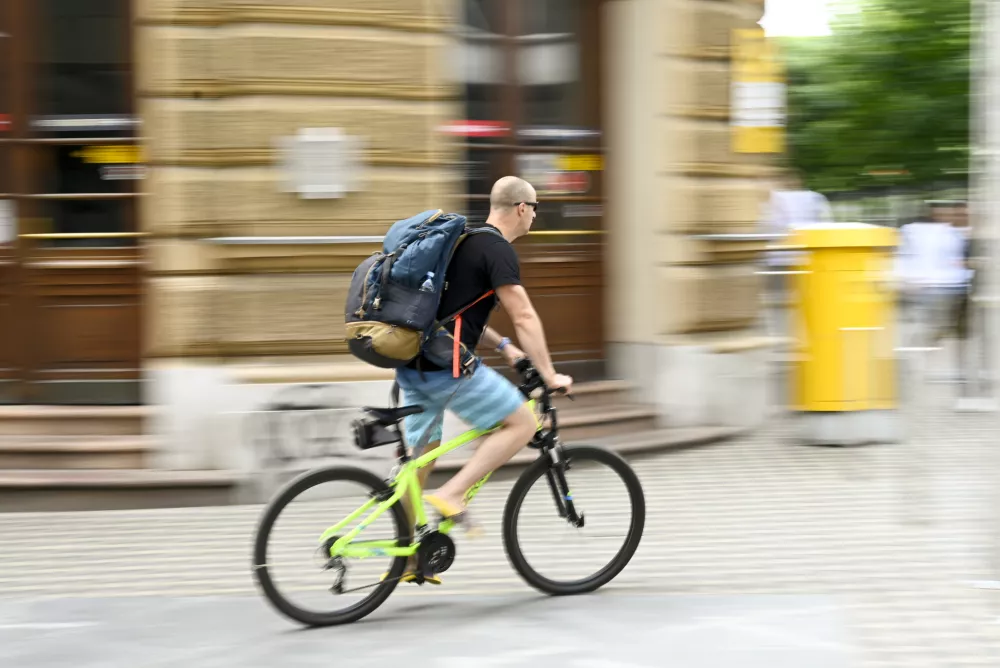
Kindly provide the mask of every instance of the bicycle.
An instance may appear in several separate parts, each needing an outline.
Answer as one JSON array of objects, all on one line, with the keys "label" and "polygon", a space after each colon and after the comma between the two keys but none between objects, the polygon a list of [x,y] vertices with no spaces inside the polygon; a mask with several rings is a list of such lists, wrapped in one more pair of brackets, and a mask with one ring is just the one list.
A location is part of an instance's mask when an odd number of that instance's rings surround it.
[{"label": "bicycle", "polygon": [[[399,424],[407,415],[423,412],[419,405],[392,408],[363,408],[370,418],[354,421],[355,444],[361,449],[396,444],[397,465],[387,481],[360,467],[336,466],[308,471],[283,486],[266,506],[257,526],[253,556],[253,577],[266,598],[278,612],[306,626],[330,626],[354,622],[374,612],[391,594],[404,572],[409,558],[416,555],[418,567],[413,579],[422,585],[428,577],[447,571],[455,560],[456,545],[449,535],[455,522],[442,519],[432,528],[423,505],[417,471],[442,456],[498,429],[470,430],[412,460]],[[503,543],[509,563],[526,583],[548,595],[571,595],[591,592],[612,581],[630,562],[641,540],[645,517],[645,499],[641,483],[629,464],[616,453],[601,447],[585,445],[564,446],[560,443],[557,413],[550,392],[528,360],[520,360],[515,367],[523,380],[519,387],[539,419],[539,427],[529,446],[539,451],[539,456],[519,475],[505,503],[502,524]],[[628,493],[631,515],[624,542],[609,563],[592,575],[571,581],[559,581],[543,576],[526,560],[517,524],[525,497],[535,482],[545,475],[558,516],[570,526],[581,530],[586,523],[566,480],[566,473],[581,462],[593,462],[608,468],[620,478]],[[331,481],[355,482],[368,489],[368,500],[341,521],[323,531],[318,540],[321,571],[333,571],[334,581],[329,590],[333,596],[372,590],[368,596],[344,610],[321,612],[305,609],[289,599],[273,581],[268,560],[269,540],[275,521],[292,500],[319,485]],[[369,559],[375,557],[391,557],[391,566],[377,582],[347,589],[347,559]],[[394,538],[358,541],[359,535],[384,513],[390,513],[396,529]],[[470,503],[492,474],[488,474],[469,489],[465,497]],[[415,517],[411,525],[400,502],[408,494]]]}]

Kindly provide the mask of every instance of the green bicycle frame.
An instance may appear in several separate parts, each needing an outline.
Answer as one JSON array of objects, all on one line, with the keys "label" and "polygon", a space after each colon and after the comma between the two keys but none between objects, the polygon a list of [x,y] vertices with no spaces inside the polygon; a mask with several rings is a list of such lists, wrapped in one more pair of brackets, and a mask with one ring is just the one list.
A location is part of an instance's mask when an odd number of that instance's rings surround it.
[{"label": "green bicycle frame", "polygon": [[[371,511],[359,524],[335,541],[330,548],[330,557],[358,558],[379,557],[407,557],[415,555],[421,543],[416,542],[404,547],[399,547],[396,540],[355,541],[359,534],[396,503],[409,493],[414,514],[414,523],[417,528],[427,525],[427,516],[425,511],[417,472],[440,457],[499,429],[498,425],[484,430],[470,430],[405,464],[389,484],[394,493],[390,498],[380,503],[377,498],[372,498],[337,524],[327,529],[319,538],[320,545],[338,534],[367,512]],[[488,473],[466,492],[466,503],[470,502],[492,474]],[[445,520],[438,527],[439,533],[448,534],[454,526],[454,521]],[[536,400],[530,399],[529,406],[534,413],[536,406]]]}]

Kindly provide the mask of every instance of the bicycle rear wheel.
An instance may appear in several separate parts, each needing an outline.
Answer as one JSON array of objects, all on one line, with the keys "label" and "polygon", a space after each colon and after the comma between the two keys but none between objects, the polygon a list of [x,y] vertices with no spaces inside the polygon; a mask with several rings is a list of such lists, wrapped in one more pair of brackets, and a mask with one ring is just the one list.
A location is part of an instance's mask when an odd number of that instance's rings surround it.
[{"label": "bicycle rear wheel", "polygon": [[[503,536],[506,553],[515,571],[532,587],[552,595],[569,595],[591,592],[608,583],[622,571],[632,558],[641,540],[645,517],[645,498],[640,481],[626,461],[613,452],[595,446],[568,446],[561,449],[561,462],[555,463],[550,456],[541,457],[524,472],[514,485],[504,510]],[[566,515],[569,506],[584,520],[582,526],[575,526]],[[573,547],[572,542],[581,537],[589,538],[582,546]],[[586,565],[593,557],[594,565]]]},{"label": "bicycle rear wheel", "polygon": [[[266,507],[258,524],[253,551],[253,576],[264,595],[274,608],[284,615],[307,626],[329,626],[354,622],[372,613],[388,598],[405,570],[407,557],[368,558],[355,560],[341,559],[334,568],[330,566],[329,552],[316,542],[326,528],[349,516],[374,496],[388,494],[388,488],[384,481],[364,469],[349,467],[333,467],[311,471],[293,480],[280,490]],[[402,548],[411,542],[406,517],[401,504],[396,503],[358,536],[357,541],[376,539],[393,540]],[[287,578],[280,566],[284,557],[304,562]],[[344,530],[345,534],[369,515],[370,511],[362,514]],[[301,501],[294,511],[288,510],[292,501]],[[282,531],[275,531],[275,525],[280,518]],[[339,591],[333,585],[342,583]]]}]

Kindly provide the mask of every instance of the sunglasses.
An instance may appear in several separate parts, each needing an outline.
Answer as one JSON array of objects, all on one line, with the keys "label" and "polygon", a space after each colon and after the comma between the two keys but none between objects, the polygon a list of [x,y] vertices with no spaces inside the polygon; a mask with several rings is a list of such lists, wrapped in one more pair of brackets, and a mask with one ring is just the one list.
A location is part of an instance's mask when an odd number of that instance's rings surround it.
[{"label": "sunglasses", "polygon": [[530,206],[537,211],[538,204],[537,200],[536,202],[531,202],[523,201],[521,202],[517,202],[513,203],[513,206],[517,206],[521,204],[524,204]]}]

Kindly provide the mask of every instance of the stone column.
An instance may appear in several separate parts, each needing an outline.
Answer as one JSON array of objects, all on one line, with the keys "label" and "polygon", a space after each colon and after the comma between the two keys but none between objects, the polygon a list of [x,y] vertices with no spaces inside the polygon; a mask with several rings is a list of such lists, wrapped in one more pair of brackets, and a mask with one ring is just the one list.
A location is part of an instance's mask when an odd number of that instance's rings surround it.
[{"label": "stone column", "polygon": [[[463,185],[456,170],[457,150],[436,128],[461,116],[459,92],[449,71],[454,52],[450,33],[459,5],[451,0],[137,0],[137,83],[151,169],[142,211],[143,228],[151,234],[145,349],[151,382],[151,402],[165,407],[158,431],[169,441],[164,465],[210,467],[219,463],[206,452],[207,419],[220,412],[245,408],[227,384],[234,369],[263,361],[339,363],[345,352],[342,305],[352,270],[377,243],[220,245],[209,240],[228,237],[328,236],[382,235],[391,223],[421,209],[459,207]],[[284,191],[277,163],[276,141],[306,127],[338,127],[366,142],[360,191],[340,199],[305,200]]]},{"label": "stone column", "polygon": [[761,205],[767,193],[760,178],[772,171],[770,156],[732,153],[729,124],[730,42],[733,28],[753,28],[763,13],[763,1],[704,2],[699,0],[630,0],[607,4],[607,87],[609,207],[609,290],[612,369],[637,384],[643,399],[657,403],[666,426],[734,425],[751,427],[765,417],[765,340],[754,335],[761,282],[755,272],[761,243],[703,242],[699,234],[757,232]]},{"label": "stone column", "polygon": [[[995,2],[982,0],[973,4],[974,16],[981,27],[974,35],[974,74],[978,75],[973,82],[974,140],[975,145],[973,219],[978,239],[986,245],[986,256],[990,259],[982,269],[980,296],[987,298],[983,308],[985,339],[983,343],[987,356],[985,365],[990,380],[988,397],[994,409],[1000,404],[1000,105],[1000,6]],[[1000,587],[1000,449],[995,449],[995,454],[982,465],[991,468],[994,479],[991,522],[992,531],[989,587]]]}]

